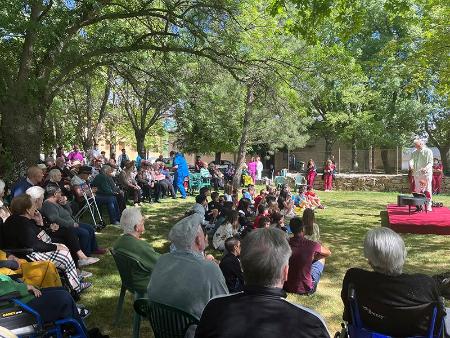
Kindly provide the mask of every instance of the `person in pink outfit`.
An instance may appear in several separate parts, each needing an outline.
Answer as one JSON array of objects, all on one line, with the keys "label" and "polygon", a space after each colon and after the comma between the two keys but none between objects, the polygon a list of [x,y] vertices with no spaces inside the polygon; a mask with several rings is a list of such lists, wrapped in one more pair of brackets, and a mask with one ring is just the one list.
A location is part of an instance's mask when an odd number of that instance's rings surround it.
[{"label": "person in pink outfit", "polygon": [[324,169],[324,175],[323,173],[324,179],[324,191],[330,191],[332,190],[333,174],[335,167],[331,160],[327,160]]},{"label": "person in pink outfit", "polygon": [[432,190],[433,194],[438,194],[441,192],[443,173],[443,165],[441,164],[439,159],[435,158],[434,159],[434,163],[432,169],[433,169],[432,184]]},{"label": "person in pink outfit", "polygon": [[254,157],[253,156],[248,164],[247,163],[249,175],[252,177],[253,183],[254,185],[256,181],[257,166],[257,162],[256,162]]},{"label": "person in pink outfit", "polygon": [[314,182],[317,174],[317,170],[315,164],[315,162],[311,159],[310,159],[307,164],[306,172],[307,174],[306,181],[307,179],[307,185],[308,187],[312,187],[314,186]]},{"label": "person in pink outfit", "polygon": [[84,158],[83,153],[79,151],[79,149],[78,145],[74,145],[73,147],[73,151],[71,151],[67,157],[67,159],[71,164],[76,161],[78,161],[82,163],[84,163]]}]

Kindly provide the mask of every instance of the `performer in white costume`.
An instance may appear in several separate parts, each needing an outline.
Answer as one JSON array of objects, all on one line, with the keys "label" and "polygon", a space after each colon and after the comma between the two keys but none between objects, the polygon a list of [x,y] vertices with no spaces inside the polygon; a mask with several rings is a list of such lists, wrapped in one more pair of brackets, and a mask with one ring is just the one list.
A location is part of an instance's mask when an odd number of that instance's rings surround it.
[{"label": "performer in white costume", "polygon": [[417,138],[414,142],[416,150],[411,154],[410,167],[413,171],[413,174],[416,192],[420,191],[420,180],[424,178],[427,182],[426,190],[430,193],[430,200],[427,207],[427,211],[431,211],[432,185],[432,177],[433,155],[432,150],[427,147],[426,146],[424,141]]}]

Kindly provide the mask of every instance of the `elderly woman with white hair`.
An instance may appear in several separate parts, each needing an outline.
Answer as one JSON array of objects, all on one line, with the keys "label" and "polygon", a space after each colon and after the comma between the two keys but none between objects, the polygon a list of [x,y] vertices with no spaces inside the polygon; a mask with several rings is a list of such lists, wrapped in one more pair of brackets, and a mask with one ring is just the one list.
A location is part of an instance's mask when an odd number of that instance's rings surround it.
[{"label": "elderly woman with white hair", "polygon": [[37,226],[42,227],[52,243],[61,243],[68,247],[76,266],[84,266],[92,264],[98,261],[98,259],[87,257],[85,253],[82,251],[79,240],[74,228],[66,227],[61,226],[55,222],[51,222],[46,216],[40,213],[41,208],[42,210],[45,191],[42,187],[36,186],[27,189],[26,193],[31,197],[32,202],[36,208],[37,211],[33,219]]},{"label": "elderly woman with white hair", "polygon": [[344,306],[343,319],[351,323],[350,307],[348,297],[350,287],[354,288],[361,317],[365,327],[380,333],[401,337],[426,335],[430,319],[425,317],[417,320],[401,313],[402,309],[418,307],[422,305],[434,303],[438,305],[438,320],[446,314],[441,303],[438,288],[433,278],[423,274],[407,274],[402,272],[406,257],[406,250],[402,237],[387,227],[380,227],[371,230],[367,233],[364,242],[364,256],[374,271],[369,271],[358,268],[352,268],[347,271],[344,278],[341,296]]},{"label": "elderly woman with white hair", "polygon": [[134,284],[138,290],[146,290],[151,274],[160,254],[154,251],[153,247],[145,240],[141,239],[141,235],[145,232],[145,220],[141,213],[140,209],[136,207],[131,207],[124,210],[120,220],[120,224],[124,234],[118,238],[113,245],[114,251],[121,252],[138,260],[147,271],[143,271],[137,275],[133,277]]},{"label": "elderly woman with white hair", "polygon": [[72,192],[70,190],[70,185],[64,185],[62,174],[61,170],[56,168],[52,169],[48,172],[47,179],[44,185],[44,189],[48,185],[53,183],[59,186],[61,190],[63,195],[69,198],[72,196]]},{"label": "elderly woman with white hair", "polygon": [[91,283],[81,283],[75,265],[68,248],[62,244],[54,244],[35,222],[35,218],[39,218],[35,203],[33,202],[28,194],[23,194],[14,198],[11,203],[11,210],[12,214],[6,221],[3,226],[2,240],[5,247],[13,249],[20,249],[31,248],[33,252],[18,258],[26,258],[33,261],[49,261],[55,264],[57,268],[63,271],[66,275],[71,288],[75,293],[79,293],[83,290],[91,286]]},{"label": "elderly woman with white hair", "polygon": [[72,215],[72,210],[66,201],[58,185],[52,183],[46,186],[47,199],[42,204],[41,212],[50,222],[58,224],[61,227],[74,229],[79,239],[81,248],[86,255],[90,256],[93,254],[104,254],[106,250],[98,248],[94,228],[92,225],[75,221]]}]

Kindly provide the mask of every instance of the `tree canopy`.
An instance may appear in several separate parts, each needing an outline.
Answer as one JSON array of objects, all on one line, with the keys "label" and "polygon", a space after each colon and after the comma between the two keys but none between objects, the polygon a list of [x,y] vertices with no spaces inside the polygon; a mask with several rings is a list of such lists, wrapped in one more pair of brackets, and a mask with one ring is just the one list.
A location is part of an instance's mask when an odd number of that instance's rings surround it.
[{"label": "tree canopy", "polygon": [[0,77],[1,157],[11,161],[15,172],[36,161],[39,153],[51,150],[56,144],[67,145],[76,141],[88,149],[101,133],[112,142],[120,135],[135,142],[138,150],[162,146],[154,142],[155,138],[167,137],[163,127],[164,119],[175,120],[177,145],[185,151],[203,153],[237,151],[241,167],[247,153],[254,148],[276,149],[303,146],[310,136],[317,135],[326,139],[325,154],[330,154],[335,140],[346,142],[354,149],[374,146],[385,149],[409,144],[416,135],[424,135],[439,149],[445,166],[448,171],[449,132],[449,89],[450,3],[434,0],[307,0],[272,0],[268,1],[208,0],[193,1],[87,0],[5,0],[0,3]]}]

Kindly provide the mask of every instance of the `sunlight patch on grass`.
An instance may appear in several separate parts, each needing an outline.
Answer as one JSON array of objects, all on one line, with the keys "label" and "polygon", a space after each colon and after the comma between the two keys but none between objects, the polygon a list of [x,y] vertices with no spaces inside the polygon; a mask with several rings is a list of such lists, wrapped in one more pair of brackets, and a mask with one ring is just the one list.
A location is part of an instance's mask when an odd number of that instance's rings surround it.
[{"label": "sunlight patch on grass", "polygon": [[[316,222],[320,225],[321,241],[332,250],[332,255],[326,262],[325,270],[316,293],[311,296],[288,295],[289,300],[310,308],[321,314],[327,323],[328,328],[332,334],[340,329],[343,308],[340,296],[342,280],[347,269],[354,267],[370,269],[362,253],[364,235],[371,228],[380,226],[380,211],[385,210],[386,203],[396,203],[396,193],[356,192],[333,192],[328,193],[318,192],[326,209],[316,211]],[[127,294],[122,318],[119,327],[113,327],[114,318],[121,282],[111,255],[108,253],[102,257],[99,263],[85,268],[94,273],[92,280],[94,286],[83,295],[81,302],[91,310],[92,314],[87,321],[89,327],[96,326],[100,327],[112,337],[131,337],[133,308],[131,295]],[[448,270],[448,249],[450,245],[450,236],[402,234],[408,251],[405,272],[421,272],[429,275]],[[190,196],[187,200],[164,199],[162,203],[144,204],[141,210],[146,217],[146,231],[143,236],[159,253],[168,252],[169,242],[167,238],[170,229],[193,204],[195,200]],[[123,232],[118,228],[109,226],[97,236],[100,246],[110,248],[115,240]],[[152,333],[148,323],[142,322],[141,336],[151,337]],[[439,195],[439,201],[450,206],[450,196]],[[220,253],[208,247],[207,252],[212,253],[220,260]]]}]

